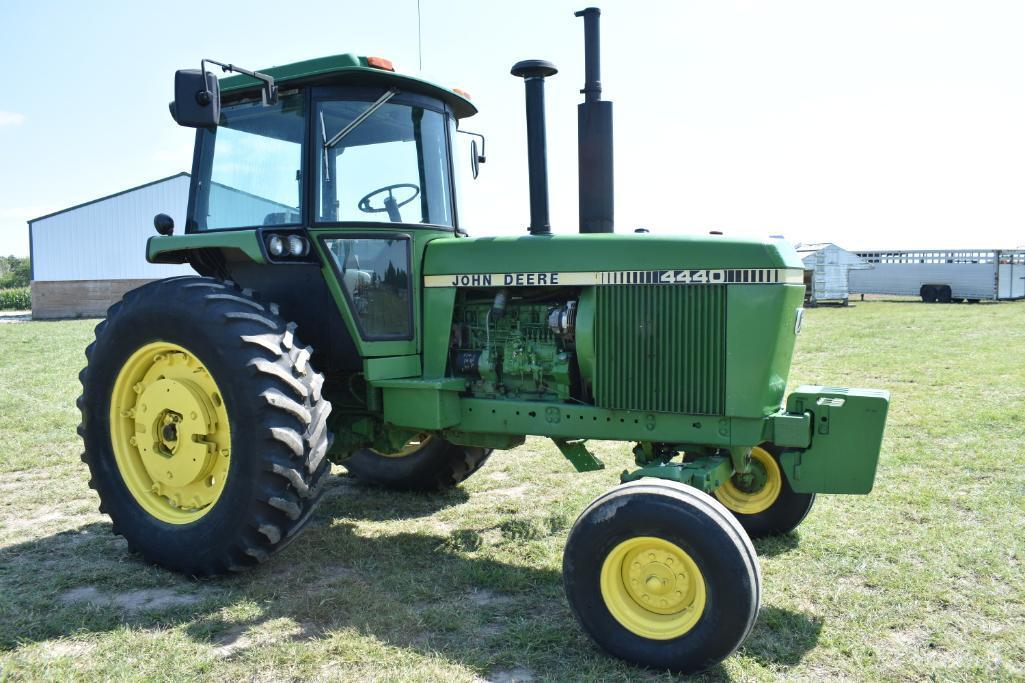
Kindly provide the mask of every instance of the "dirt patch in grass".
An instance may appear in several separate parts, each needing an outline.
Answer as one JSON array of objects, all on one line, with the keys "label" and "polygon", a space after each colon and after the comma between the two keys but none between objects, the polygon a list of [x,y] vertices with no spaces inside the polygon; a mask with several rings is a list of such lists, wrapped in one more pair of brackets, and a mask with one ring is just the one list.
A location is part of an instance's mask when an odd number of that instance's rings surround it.
[{"label": "dirt patch in grass", "polygon": [[81,586],[69,590],[60,595],[59,599],[65,603],[85,603],[94,607],[114,606],[127,612],[151,611],[196,604],[210,595],[209,589],[198,589],[189,593],[169,588],[159,588],[139,589],[117,592],[102,591],[94,586]]},{"label": "dirt patch in grass", "polygon": [[0,492],[17,491],[23,491],[28,487],[34,484],[42,484],[53,476],[45,470],[38,469],[36,470],[22,470],[4,473],[0,473]]},{"label": "dirt patch in grass", "polygon": [[511,498],[523,498],[527,493],[530,487],[526,484],[517,486],[489,490],[489,495]]},{"label": "dirt patch in grass", "polygon": [[492,606],[507,603],[511,601],[511,597],[506,595],[500,594],[487,589],[476,589],[467,594],[467,599],[471,602],[479,606]]},{"label": "dirt patch in grass", "polygon": [[65,657],[74,658],[80,658],[90,654],[96,649],[96,645],[93,643],[70,640],[59,640],[46,643],[41,646],[47,657],[53,659]]},{"label": "dirt patch in grass", "polygon": [[257,646],[264,647],[283,641],[298,641],[310,638],[320,630],[314,625],[297,623],[287,618],[279,618],[252,624],[242,624],[234,625],[219,633],[211,639],[214,654],[220,658],[234,657],[245,651]]},{"label": "dirt patch in grass", "polygon": [[490,672],[485,680],[488,683],[531,683],[538,679],[535,672],[525,667],[516,667],[509,669],[501,669]]}]

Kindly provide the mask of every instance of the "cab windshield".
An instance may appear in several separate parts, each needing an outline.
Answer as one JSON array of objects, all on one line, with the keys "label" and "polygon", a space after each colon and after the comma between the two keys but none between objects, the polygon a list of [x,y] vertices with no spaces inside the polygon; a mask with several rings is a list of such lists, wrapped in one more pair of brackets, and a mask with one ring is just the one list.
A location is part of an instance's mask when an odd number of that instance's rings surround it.
[{"label": "cab windshield", "polygon": [[[304,159],[310,158],[309,176],[314,180],[310,218],[319,223],[361,222],[418,223],[450,227],[454,226],[453,191],[451,187],[446,115],[416,102],[421,99],[396,97],[382,104],[375,95],[364,99],[327,99],[314,101],[312,116],[307,116],[304,93],[295,91],[270,107],[257,100],[222,106],[220,123],[215,130],[201,130],[189,224],[191,231],[302,224],[304,212]],[[307,135],[307,121],[313,121],[313,135]],[[306,145],[312,144],[311,154],[305,154]]]},{"label": "cab windshield", "polygon": [[423,107],[378,100],[326,100],[317,103],[314,120],[317,127],[315,157],[317,180],[316,220],[322,222],[363,221],[430,224],[444,226],[453,226],[452,196],[445,117],[442,113]]}]

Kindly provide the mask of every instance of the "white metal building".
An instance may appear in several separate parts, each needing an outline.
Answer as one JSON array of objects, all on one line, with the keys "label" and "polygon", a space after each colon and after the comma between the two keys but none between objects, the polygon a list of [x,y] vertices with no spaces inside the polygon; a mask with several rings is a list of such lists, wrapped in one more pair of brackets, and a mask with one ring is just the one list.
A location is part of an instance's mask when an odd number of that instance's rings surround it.
[{"label": "white metal building", "polygon": [[872,269],[851,275],[851,291],[860,293],[917,296],[928,302],[941,302],[988,299],[995,300],[1025,298],[1025,250],[1004,250],[979,249],[975,250],[936,250],[859,252],[859,256],[871,263]]},{"label": "white metal building", "polygon": [[153,218],[156,213],[166,213],[174,219],[177,233],[183,228],[188,195],[189,173],[175,175],[30,220],[31,292],[33,318],[48,318],[100,316],[127,291],[152,280],[192,272],[188,266],[149,264],[145,258],[146,240],[154,235]]},{"label": "white metal building", "polygon": [[806,300],[812,305],[824,301],[838,301],[847,304],[849,297],[849,283],[850,271],[871,268],[867,262],[854,253],[847,251],[832,243],[799,244],[796,249],[804,264],[805,272]]}]

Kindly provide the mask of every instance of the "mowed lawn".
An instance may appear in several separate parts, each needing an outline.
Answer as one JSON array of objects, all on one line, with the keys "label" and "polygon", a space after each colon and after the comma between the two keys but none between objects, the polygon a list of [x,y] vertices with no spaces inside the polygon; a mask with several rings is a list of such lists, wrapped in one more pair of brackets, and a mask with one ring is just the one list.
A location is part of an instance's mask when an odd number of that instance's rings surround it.
[{"label": "mowed lawn", "polygon": [[[561,552],[570,525],[589,500],[612,486],[631,461],[629,444],[595,444],[608,469],[577,475],[550,442],[536,438],[514,451],[496,453],[485,467],[458,489],[438,495],[397,494],[351,481],[340,466],[311,526],[296,542],[260,568],[240,576],[198,581],[143,564],[110,529],[79,458],[77,376],[95,321],[0,323],[0,679],[306,680],[672,680],[670,675],[629,666],[600,653],[577,626],[562,595]],[[797,533],[756,543],[763,573],[763,603],[755,630],[739,652],[705,676],[710,680],[971,680],[1025,678],[1025,303],[947,305],[876,301],[808,311],[790,382],[883,388],[893,392],[890,416],[875,491],[867,497],[822,496]]]}]

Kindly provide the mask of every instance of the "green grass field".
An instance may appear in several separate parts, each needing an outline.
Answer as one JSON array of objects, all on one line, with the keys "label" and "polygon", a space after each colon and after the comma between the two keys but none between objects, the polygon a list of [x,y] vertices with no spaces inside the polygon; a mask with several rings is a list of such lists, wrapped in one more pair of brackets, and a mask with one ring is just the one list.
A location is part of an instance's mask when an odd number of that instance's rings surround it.
[{"label": "green grass field", "polygon": [[[617,474],[631,462],[628,444],[596,444],[607,470],[577,475],[550,442],[533,438],[516,451],[498,453],[459,489],[435,496],[397,494],[360,485],[340,469],[306,534],[261,568],[241,576],[197,582],[141,563],[110,530],[79,459],[77,377],[95,321],[0,323],[0,679],[332,680],[671,680],[670,676],[629,666],[600,654],[574,622],[562,593],[561,552],[568,529],[588,501],[617,482]],[[890,416],[875,491],[866,497],[822,496],[797,533],[756,543],[763,572],[763,604],[755,630],[740,651],[706,676],[709,680],[974,680],[1025,679],[1025,304],[929,305],[908,302],[864,302],[847,309],[810,309],[798,345],[791,382],[884,388],[893,392]]]}]

